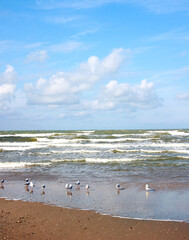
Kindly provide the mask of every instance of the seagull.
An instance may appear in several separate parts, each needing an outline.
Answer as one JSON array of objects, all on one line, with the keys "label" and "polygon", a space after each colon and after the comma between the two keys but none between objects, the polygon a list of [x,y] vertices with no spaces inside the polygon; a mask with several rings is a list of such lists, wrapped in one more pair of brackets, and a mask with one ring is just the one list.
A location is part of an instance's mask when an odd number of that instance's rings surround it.
[{"label": "seagull", "polygon": [[3,186],[4,180],[3,178],[1,181],[0,188],[3,189],[4,189],[4,184]]},{"label": "seagull", "polygon": [[32,186],[32,188],[36,186],[32,183],[34,182],[30,182],[29,184],[31,188]]},{"label": "seagull", "polygon": [[41,189],[45,189],[45,185],[43,184],[41,187]]},{"label": "seagull", "polygon": [[29,178],[26,178],[25,181],[25,186],[29,186],[30,185]]},{"label": "seagull", "polygon": [[74,183],[76,184],[74,185],[78,185],[79,186],[80,185],[80,181],[78,181]]},{"label": "seagull", "polygon": [[66,184],[65,187],[67,189],[72,189],[73,188],[72,184]]},{"label": "seagull", "polygon": [[29,182],[29,178],[27,178],[26,177],[25,182]]},{"label": "seagull", "polygon": [[116,184],[116,189],[120,189],[120,184]]},{"label": "seagull", "polygon": [[145,190],[148,191],[155,191],[155,189],[151,188],[147,183],[145,186]]},{"label": "seagull", "polygon": [[84,187],[87,189],[91,188],[90,187],[88,184]]}]

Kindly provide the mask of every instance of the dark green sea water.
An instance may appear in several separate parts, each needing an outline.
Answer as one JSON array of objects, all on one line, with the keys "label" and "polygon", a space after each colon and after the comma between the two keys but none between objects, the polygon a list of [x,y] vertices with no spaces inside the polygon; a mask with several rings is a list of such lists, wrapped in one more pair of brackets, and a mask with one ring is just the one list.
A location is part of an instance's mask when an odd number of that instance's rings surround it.
[{"label": "dark green sea water", "polygon": [[[176,130],[126,130],[82,131],[0,131],[0,174],[2,178],[6,178],[7,188],[0,191],[1,197],[17,198],[28,199],[24,192],[20,195],[11,187],[15,182],[15,189],[18,190],[20,182],[26,177],[32,178],[33,182],[49,182],[49,187],[56,196],[55,198],[49,195],[49,201],[46,192],[45,201],[58,205],[71,207],[88,208],[107,213],[127,217],[140,217],[140,212],[143,212],[142,218],[152,218],[169,219],[168,215],[164,216],[162,214],[155,213],[149,216],[143,211],[137,211],[136,215],[132,210],[128,215],[128,206],[122,206],[125,200],[124,196],[130,194],[132,200],[137,193],[144,194],[144,185],[148,183],[154,186],[158,192],[151,194],[152,198],[160,198],[159,192],[163,196],[168,200],[172,193],[174,198],[182,192],[181,200],[187,199],[189,188],[189,129],[178,129]],[[73,199],[61,204],[57,186],[61,185],[63,189],[66,182],[74,183],[77,179],[84,183],[88,183],[93,186],[94,200],[96,205],[87,204],[84,200],[77,201]],[[106,197],[100,198],[99,188],[104,192],[108,192],[111,199],[111,188],[115,188],[115,183],[120,183],[125,190],[121,191],[121,197],[114,201],[120,201],[122,208],[116,206],[114,211],[104,206],[100,209],[98,201],[107,201]],[[179,215],[170,218],[183,220],[188,218],[188,213]],[[34,194],[31,200],[42,200]],[[112,209],[112,204],[106,203]],[[77,191],[77,198],[81,198]],[[145,197],[144,203],[146,203],[146,194]],[[52,187],[54,183],[57,187]],[[84,206],[80,203],[85,202]]]}]

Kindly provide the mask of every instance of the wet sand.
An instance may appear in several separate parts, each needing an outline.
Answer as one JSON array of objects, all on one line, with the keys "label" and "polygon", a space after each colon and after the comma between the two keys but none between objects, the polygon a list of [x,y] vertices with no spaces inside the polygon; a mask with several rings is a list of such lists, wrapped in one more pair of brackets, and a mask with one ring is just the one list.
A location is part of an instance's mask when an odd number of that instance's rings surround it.
[{"label": "wet sand", "polygon": [[141,240],[139,239],[152,240],[159,239],[164,240],[171,239],[176,240],[189,239],[189,223],[181,222],[153,221],[118,218],[105,215],[101,215],[92,211],[88,211],[73,209],[68,209],[60,207],[56,207],[39,203],[16,201],[0,199],[0,239],[13,240],[43,240],[55,240],[59,239],[72,240],[94,240],[111,240],[124,239]]}]

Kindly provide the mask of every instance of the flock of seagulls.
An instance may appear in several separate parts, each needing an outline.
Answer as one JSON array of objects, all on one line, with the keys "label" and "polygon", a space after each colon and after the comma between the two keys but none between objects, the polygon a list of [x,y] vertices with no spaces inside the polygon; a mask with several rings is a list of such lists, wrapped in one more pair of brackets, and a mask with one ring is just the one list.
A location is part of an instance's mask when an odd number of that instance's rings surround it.
[{"label": "flock of seagulls", "polygon": [[[73,185],[71,184],[66,183],[65,186],[65,187],[68,191],[69,188],[71,190],[73,187]],[[75,182],[75,184],[78,188],[80,184],[80,181],[76,181],[78,182]],[[87,189],[87,191],[90,187],[87,183],[85,187]]]},{"label": "flock of seagulls", "polygon": [[[26,188],[31,187],[32,191],[33,189],[35,186],[35,185],[31,180],[30,182],[29,178],[26,178],[25,180],[25,184]],[[149,184],[146,184],[145,186],[145,190],[148,191],[155,191],[155,189],[150,187]],[[71,190],[73,187],[73,185],[71,184],[66,183],[65,186],[65,187],[67,190]],[[116,184],[116,188],[117,190],[121,190],[121,188],[120,184]],[[5,181],[3,178],[1,181],[1,188],[3,188],[3,185]],[[75,184],[78,188],[80,184],[80,181],[76,181]],[[88,190],[89,190],[90,186],[87,184],[86,183],[85,189]],[[42,191],[43,190],[45,189],[45,185],[44,183],[41,187]]]},{"label": "flock of seagulls", "polygon": [[35,187],[34,183],[28,180],[30,179],[26,178],[25,181],[25,185],[26,187],[30,186],[31,188]]}]

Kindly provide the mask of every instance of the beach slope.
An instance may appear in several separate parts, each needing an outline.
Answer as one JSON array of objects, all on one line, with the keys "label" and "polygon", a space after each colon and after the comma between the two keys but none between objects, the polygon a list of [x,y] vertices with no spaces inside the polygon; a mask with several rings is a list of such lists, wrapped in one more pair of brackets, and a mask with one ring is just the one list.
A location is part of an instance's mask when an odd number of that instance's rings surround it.
[{"label": "beach slope", "polygon": [[153,240],[158,239],[165,240],[170,239],[180,240],[189,239],[189,223],[158,221],[134,220],[101,215],[92,211],[87,211],[72,209],[68,209],[46,205],[39,203],[16,201],[0,199],[0,239],[5,240],[33,240],[58,240],[56,239],[65,240],[111,240],[125,239],[140,240],[147,239]]}]

